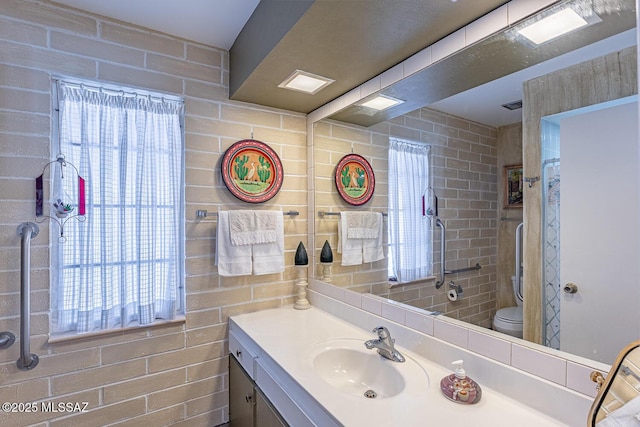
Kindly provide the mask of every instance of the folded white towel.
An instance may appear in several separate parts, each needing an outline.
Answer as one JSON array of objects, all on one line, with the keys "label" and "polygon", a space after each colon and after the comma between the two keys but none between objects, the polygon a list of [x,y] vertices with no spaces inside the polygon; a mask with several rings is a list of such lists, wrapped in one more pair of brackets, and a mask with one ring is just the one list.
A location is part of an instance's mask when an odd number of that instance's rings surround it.
[{"label": "folded white towel", "polygon": [[278,214],[275,218],[275,230],[276,238],[273,243],[264,243],[254,244],[251,246],[253,255],[253,271],[255,275],[271,274],[283,272],[285,268],[284,257],[284,227],[283,214],[277,211]]},{"label": "folded white towel", "polygon": [[272,243],[276,242],[277,236],[276,228],[278,218],[282,219],[282,212],[278,211],[238,210],[229,211],[230,229],[230,238],[233,245],[249,245],[263,243]]},{"label": "folded white towel", "polygon": [[215,265],[218,265],[218,274],[222,276],[233,276],[250,275],[252,271],[251,254],[251,246],[233,246],[230,239],[229,214],[227,211],[218,212]]},{"label": "folded white towel", "polygon": [[372,212],[349,212],[347,215],[347,238],[366,239],[377,239],[380,234],[379,228],[382,223],[382,216],[380,213]]}]

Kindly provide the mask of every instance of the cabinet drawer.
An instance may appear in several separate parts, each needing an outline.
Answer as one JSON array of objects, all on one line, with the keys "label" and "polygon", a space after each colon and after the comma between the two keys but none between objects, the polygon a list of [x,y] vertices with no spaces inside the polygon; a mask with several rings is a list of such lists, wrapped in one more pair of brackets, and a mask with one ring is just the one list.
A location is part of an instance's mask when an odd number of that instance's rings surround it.
[{"label": "cabinet drawer", "polygon": [[243,345],[238,338],[236,334],[232,330],[229,333],[229,351],[238,361],[251,378],[255,380],[255,370],[254,365],[255,359],[257,355],[252,351]]}]

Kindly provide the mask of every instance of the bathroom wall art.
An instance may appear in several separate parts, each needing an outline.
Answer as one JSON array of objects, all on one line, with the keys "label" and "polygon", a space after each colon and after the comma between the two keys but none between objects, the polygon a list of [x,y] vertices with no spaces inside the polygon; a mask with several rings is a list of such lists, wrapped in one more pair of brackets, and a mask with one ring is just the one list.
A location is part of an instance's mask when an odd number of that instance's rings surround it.
[{"label": "bathroom wall art", "polygon": [[358,206],[364,204],[370,200],[373,195],[375,187],[375,179],[372,167],[364,157],[356,154],[347,154],[338,163],[335,170],[335,184],[338,192],[343,199],[349,204]]},{"label": "bathroom wall art", "polygon": [[505,166],[503,172],[504,197],[505,203],[505,208],[522,208],[523,204],[523,168],[522,164],[517,165]]},{"label": "bathroom wall art", "polygon": [[253,203],[262,203],[274,197],[281,188],[283,180],[283,168],[280,158],[274,150],[264,143],[253,139],[245,139],[237,142],[227,149],[222,159],[222,177],[225,185],[233,195],[244,202]]}]

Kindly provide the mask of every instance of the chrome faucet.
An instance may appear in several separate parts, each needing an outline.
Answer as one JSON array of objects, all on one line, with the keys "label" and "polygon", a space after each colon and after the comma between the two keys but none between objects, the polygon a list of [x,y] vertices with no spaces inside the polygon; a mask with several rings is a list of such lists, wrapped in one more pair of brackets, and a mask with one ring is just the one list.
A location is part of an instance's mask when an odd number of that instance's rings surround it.
[{"label": "chrome faucet", "polygon": [[397,351],[394,346],[395,340],[391,338],[390,334],[387,328],[380,326],[373,329],[372,332],[377,333],[379,338],[374,340],[369,340],[364,343],[367,349],[371,349],[376,348],[380,355],[395,362],[404,362],[405,360],[404,356]]}]

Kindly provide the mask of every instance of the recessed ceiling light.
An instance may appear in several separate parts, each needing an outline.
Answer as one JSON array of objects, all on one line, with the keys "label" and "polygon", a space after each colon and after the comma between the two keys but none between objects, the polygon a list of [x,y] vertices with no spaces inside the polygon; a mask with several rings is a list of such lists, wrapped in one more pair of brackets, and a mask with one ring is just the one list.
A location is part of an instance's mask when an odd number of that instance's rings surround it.
[{"label": "recessed ceiling light", "polygon": [[396,105],[403,103],[405,101],[384,95],[378,95],[373,98],[363,102],[359,103],[359,105],[381,111],[389,108]]},{"label": "recessed ceiling light", "polygon": [[300,70],[296,70],[281,83],[277,86],[279,87],[310,94],[314,94],[335,81],[335,80],[304,71]]},{"label": "recessed ceiling light", "polygon": [[525,27],[517,31],[519,33],[535,44],[538,45],[587,25],[591,23],[570,8],[565,8],[544,18],[540,19]]}]

